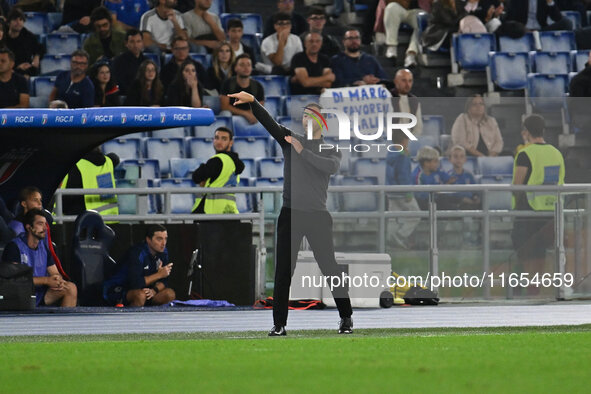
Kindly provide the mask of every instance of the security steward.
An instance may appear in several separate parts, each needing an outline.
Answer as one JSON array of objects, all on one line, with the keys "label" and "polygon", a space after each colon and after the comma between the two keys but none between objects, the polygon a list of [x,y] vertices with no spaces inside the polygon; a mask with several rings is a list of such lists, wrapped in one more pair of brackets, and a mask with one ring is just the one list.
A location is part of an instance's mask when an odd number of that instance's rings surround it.
[{"label": "security steward", "polygon": [[[230,151],[233,144],[233,132],[229,129],[225,127],[218,127],[215,132],[213,144],[216,154],[194,171],[192,177],[194,183],[204,187],[216,188],[237,186],[239,182],[239,176],[245,168],[244,164],[239,158],[237,153]],[[231,193],[210,193],[197,198],[191,212],[195,213],[218,214],[235,214],[239,213],[237,207],[235,194]]]},{"label": "security steward", "polygon": [[[83,188],[87,189],[106,188],[115,188],[114,168],[119,164],[119,158],[115,153],[110,153],[106,156],[101,152],[100,148],[95,148],[80,160],[75,165],[66,176],[62,182],[61,188]],[[88,194],[90,195],[63,196],[64,215],[78,215],[88,210],[94,210],[98,212],[102,215],[119,215],[117,200],[117,196],[113,194],[105,195]]]},{"label": "security steward", "polygon": [[[545,122],[543,117],[534,114],[529,116],[524,120],[522,130],[522,138],[530,143],[515,156],[512,185],[564,185],[565,170],[564,159],[559,150],[544,141]],[[547,246],[553,244],[554,236],[553,218],[529,218],[516,218],[512,232],[512,238],[514,247],[517,252],[518,259],[523,265],[522,269],[532,275],[544,268]],[[556,194],[545,192],[522,192],[513,192],[512,209],[521,210],[548,211],[554,210],[557,199]],[[539,288],[529,287],[528,294],[537,294]]]}]

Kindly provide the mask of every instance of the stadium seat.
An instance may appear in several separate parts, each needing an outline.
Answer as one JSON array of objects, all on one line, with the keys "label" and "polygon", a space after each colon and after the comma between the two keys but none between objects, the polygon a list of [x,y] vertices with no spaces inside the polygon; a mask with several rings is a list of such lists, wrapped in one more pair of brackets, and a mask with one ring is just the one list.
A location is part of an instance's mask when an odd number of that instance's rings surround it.
[{"label": "stadium seat", "polygon": [[212,0],[212,5],[208,11],[213,13],[219,16],[223,14],[225,11],[225,5],[226,1],[224,0]]},{"label": "stadium seat", "polygon": [[161,68],[161,60],[159,55],[155,53],[147,52],[143,52],[144,56],[148,59],[152,60],[156,65],[158,70],[162,69]]},{"label": "stadium seat", "polygon": [[419,137],[417,141],[410,141],[408,147],[411,156],[415,156],[420,148],[424,146],[439,147],[439,136],[428,135],[424,135]]},{"label": "stadium seat", "polygon": [[[377,192],[371,192],[352,192],[342,193],[342,211],[376,211],[378,207],[378,196]],[[378,181],[376,177],[369,176],[363,177],[347,176],[343,176],[341,182],[341,186],[359,186],[360,191],[364,189],[363,186],[372,185],[377,185]]]},{"label": "stadium seat", "polygon": [[80,36],[79,34],[73,34],[51,33],[46,36],[46,42],[47,54],[51,55],[66,54],[70,54],[76,50],[81,47]]},{"label": "stadium seat", "polygon": [[62,71],[66,71],[70,70],[71,55],[62,54],[60,55],[46,55],[41,59],[40,64],[40,73],[43,75],[50,75],[48,74],[56,75]]},{"label": "stadium seat", "polygon": [[478,167],[483,177],[486,176],[490,176],[505,175],[512,176],[513,172],[514,160],[512,156],[484,157],[477,157]]},{"label": "stadium seat", "polygon": [[568,89],[568,74],[536,74],[530,73],[528,76],[527,93],[530,102],[534,110],[544,112],[553,111],[557,111],[564,107],[564,97]]},{"label": "stadium seat", "polygon": [[125,175],[121,178],[128,179],[155,179],[160,177],[159,161],[154,159],[132,159],[128,160],[123,160],[116,169],[122,169]]},{"label": "stadium seat", "polygon": [[233,150],[242,158],[249,158],[253,159],[268,156],[267,151],[267,138],[263,137],[234,137]]},{"label": "stadium seat", "polygon": [[535,48],[534,39],[532,33],[527,33],[520,38],[514,39],[507,36],[499,36],[499,50],[503,52],[509,52],[513,53],[522,52],[527,52],[537,49]]},{"label": "stadium seat", "polygon": [[278,178],[283,177],[283,173],[284,161],[283,157],[273,157],[271,158],[260,158],[256,160],[257,170],[257,176],[261,178]]},{"label": "stadium seat", "polygon": [[50,32],[50,24],[49,19],[46,13],[38,12],[25,12],[26,18],[24,26],[28,30],[32,33],[36,35],[46,34]]},{"label": "stadium seat", "polygon": [[145,156],[148,158],[157,159],[159,162],[160,171],[163,176],[170,174],[170,166],[169,159],[174,158],[183,158],[185,150],[183,138],[147,138],[145,147],[146,151]]},{"label": "stadium seat", "polygon": [[[188,189],[195,187],[195,184],[189,179],[182,179],[175,178],[171,179],[162,179],[159,185],[163,188],[171,188],[169,187],[184,189],[188,191],[188,193],[176,194],[171,194],[170,199],[170,213],[175,214],[187,214],[192,212],[192,209],[195,202],[195,196]],[[166,212],[166,200],[165,195],[161,195],[162,201],[162,208],[163,212]]]},{"label": "stadium seat", "polygon": [[[524,89],[527,84],[527,75],[529,71],[529,65],[528,54],[523,52],[516,53],[492,52],[489,55],[490,62],[489,66],[490,74],[490,81],[502,89],[511,90],[515,90]],[[491,86],[489,90],[493,87]]]},{"label": "stadium seat", "polygon": [[446,153],[452,145],[452,141],[451,136],[450,134],[442,134],[439,138],[439,145],[443,153]]},{"label": "stadium seat", "polygon": [[283,152],[279,143],[272,137],[268,139],[268,151],[271,156],[276,157],[283,157]]},{"label": "stadium seat", "polygon": [[293,132],[303,135],[305,134],[300,117],[300,119],[295,119],[289,116],[284,116],[277,118],[278,123],[285,126],[286,127]]},{"label": "stadium seat", "polygon": [[577,51],[573,50],[572,52],[571,50],[571,54],[572,60],[571,58],[572,70],[578,72],[579,72],[585,69],[585,66],[589,59],[589,54],[590,50],[579,50]]},{"label": "stadium seat", "polygon": [[261,56],[261,48],[260,50],[261,43],[260,36],[253,34],[243,34],[242,39],[241,41],[248,46],[252,48],[256,58],[251,60],[254,65],[257,61],[261,61],[262,57]]},{"label": "stadium seat", "polygon": [[215,150],[213,146],[213,138],[206,138],[195,137],[187,139],[187,147],[188,157],[201,159],[205,161],[215,154]]},{"label": "stadium seat", "polygon": [[[489,192],[488,196],[489,204],[489,209],[494,210],[511,210],[512,193],[508,191],[507,192],[501,191],[496,191],[494,192]],[[512,176],[505,176],[500,175],[496,176],[482,176],[481,180],[481,184],[511,184],[512,180]]]},{"label": "stadium seat", "polygon": [[138,138],[117,138],[111,140],[104,143],[102,147],[105,154],[110,153],[114,153],[119,156],[120,160],[137,159],[141,159],[142,145],[142,140]]},{"label": "stadium seat", "polygon": [[228,117],[216,116],[215,121],[211,125],[207,126],[195,126],[193,132],[195,137],[208,138],[214,138],[215,130],[220,127],[226,127],[232,130],[232,118]]},{"label": "stadium seat", "polygon": [[571,69],[571,57],[570,52],[535,52],[531,51],[529,55],[532,72],[543,74],[568,74]]},{"label": "stadium seat", "polygon": [[171,178],[191,178],[193,171],[197,169],[200,165],[206,161],[202,159],[198,158],[171,158],[170,160]]},{"label": "stadium seat", "polygon": [[294,119],[301,121],[303,110],[305,106],[311,103],[319,103],[319,96],[315,95],[294,95],[292,96],[287,96],[285,100],[286,116],[290,116]]},{"label": "stadium seat", "polygon": [[157,130],[154,130],[148,133],[151,137],[158,138],[184,138],[186,134],[186,131],[184,127],[178,127],[174,128]]},{"label": "stadium seat", "polygon": [[55,84],[56,77],[31,77],[32,83],[33,88],[31,93],[35,96],[44,97],[48,98]]},{"label": "stadium seat", "polygon": [[262,18],[260,14],[250,13],[234,14],[236,13],[223,13],[220,17],[222,26],[226,32],[227,30],[227,21],[230,19],[236,18],[240,19],[244,27],[243,30],[244,34],[262,35],[263,31],[263,22]]},{"label": "stadium seat", "polygon": [[272,75],[264,75],[264,76],[260,75],[251,77],[263,85],[265,97],[272,96],[285,96],[289,94],[289,90],[288,77],[284,76]]},{"label": "stadium seat", "polygon": [[[472,173],[474,175],[478,174],[478,168],[477,161],[475,157],[467,157],[463,167],[465,171]],[[450,161],[449,158],[444,156],[440,160],[440,168],[442,171],[447,173],[453,169],[453,166]]]},{"label": "stadium seat", "polygon": [[49,104],[49,100],[48,96],[38,96],[40,97],[31,96],[29,99],[29,107],[32,108],[48,108]]},{"label": "stadium seat", "polygon": [[[247,213],[253,211],[253,195],[250,193],[235,193],[236,201],[237,208],[240,213]],[[241,177],[238,186],[241,187],[245,187],[254,186],[255,180],[254,178],[246,177]]]},{"label": "stadium seat", "polygon": [[568,19],[572,22],[573,27],[573,31],[574,30],[581,28],[582,23],[581,22],[581,16],[579,12],[575,11],[561,11],[562,16]]},{"label": "stadium seat", "polygon": [[62,20],[63,20],[63,16],[62,12],[48,12],[47,15],[49,30],[49,32],[53,31],[61,26]]},{"label": "stadium seat", "polygon": [[490,51],[496,51],[495,35],[486,33],[471,33],[469,34],[461,34],[453,36],[453,42],[452,59],[463,69],[471,71],[484,71],[488,63],[489,59],[488,55]]},{"label": "stadium seat", "polygon": [[207,70],[211,65],[211,57],[209,54],[195,53],[190,53],[189,56],[194,60],[198,62]]},{"label": "stadium seat", "polygon": [[351,170],[351,174],[354,176],[360,176],[364,177],[373,176],[377,178],[378,184],[385,185],[386,162],[385,158],[374,158],[362,157],[360,158],[352,158],[350,162]]},{"label": "stadium seat", "polygon": [[235,136],[263,136],[267,137],[269,134],[262,124],[258,122],[254,124],[250,124],[247,119],[243,117],[238,115],[239,116],[232,116],[232,127]]},{"label": "stadium seat", "polygon": [[422,135],[425,136],[427,135],[439,137],[444,131],[444,121],[443,116],[435,115],[423,115],[422,118],[423,122],[423,126]]},{"label": "stadium seat", "polygon": [[572,50],[576,50],[576,48],[574,32],[570,31],[540,31],[539,33],[542,50],[548,52],[568,52]]},{"label": "stadium seat", "polygon": [[264,106],[271,115],[275,119],[282,115],[283,111],[283,99],[282,97],[274,96],[265,96]]},{"label": "stadium seat", "polygon": [[203,106],[212,109],[215,115],[219,114],[221,110],[221,105],[219,96],[214,96],[205,95],[203,98],[202,102]]},{"label": "stadium seat", "polygon": [[[278,198],[275,198],[276,194],[272,193],[261,193],[264,203],[264,212],[276,212],[280,210],[281,204],[281,194],[278,195]],[[267,187],[271,186],[276,187],[283,186],[283,178],[257,178],[255,182],[255,186],[260,187]],[[257,202],[259,197],[257,194]]]},{"label": "stadium seat", "polygon": [[256,167],[255,163],[255,159],[251,159],[241,158],[241,160],[244,164],[244,166],[245,166],[243,171],[240,175],[241,179],[243,177],[247,178],[256,177],[257,175]]}]

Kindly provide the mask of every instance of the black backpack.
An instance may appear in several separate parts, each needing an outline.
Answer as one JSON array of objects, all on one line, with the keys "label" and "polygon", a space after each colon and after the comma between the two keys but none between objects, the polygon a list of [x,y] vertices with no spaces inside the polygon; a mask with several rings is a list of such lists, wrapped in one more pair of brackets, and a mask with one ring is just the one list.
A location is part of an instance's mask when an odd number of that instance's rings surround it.
[{"label": "black backpack", "polygon": [[4,263],[0,263],[0,310],[32,310],[35,306],[35,299],[33,296],[33,280],[32,269],[28,266],[24,264]]},{"label": "black backpack", "polygon": [[439,299],[436,293],[428,289],[423,288],[414,286],[408,290],[404,296],[405,303],[412,305],[438,305]]}]

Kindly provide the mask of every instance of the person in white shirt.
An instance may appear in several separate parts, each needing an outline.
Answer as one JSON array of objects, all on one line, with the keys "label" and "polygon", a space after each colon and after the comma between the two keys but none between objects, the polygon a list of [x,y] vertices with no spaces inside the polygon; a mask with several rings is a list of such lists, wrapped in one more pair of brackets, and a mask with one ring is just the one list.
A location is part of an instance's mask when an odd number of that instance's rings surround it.
[{"label": "person in white shirt", "polygon": [[291,27],[291,18],[289,14],[283,13],[278,13],[273,16],[275,33],[264,39],[261,46],[263,61],[268,66],[267,73],[286,75],[290,74],[290,66],[292,58],[295,54],[303,51],[303,47],[300,38],[296,35],[290,33]]},{"label": "person in white shirt", "polygon": [[157,6],[143,14],[140,21],[140,30],[143,36],[146,51],[161,55],[162,53],[170,50],[170,44],[173,37],[178,36],[188,39],[187,34],[182,16],[180,12],[174,9],[178,0],[158,0]]}]

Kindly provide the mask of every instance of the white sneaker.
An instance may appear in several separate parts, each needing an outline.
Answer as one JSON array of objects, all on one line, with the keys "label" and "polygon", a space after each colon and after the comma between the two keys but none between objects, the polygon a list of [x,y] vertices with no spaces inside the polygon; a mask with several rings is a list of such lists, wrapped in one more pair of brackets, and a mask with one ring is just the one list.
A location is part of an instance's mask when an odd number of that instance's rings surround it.
[{"label": "white sneaker", "polygon": [[404,62],[404,67],[409,67],[418,65],[417,64],[416,59],[416,55],[411,53],[410,53],[406,55]]},{"label": "white sneaker", "polygon": [[397,47],[395,46],[388,46],[386,51],[385,56],[387,58],[396,58],[397,54]]}]

